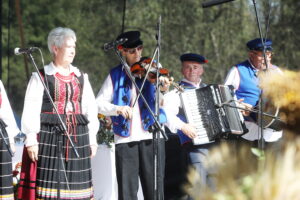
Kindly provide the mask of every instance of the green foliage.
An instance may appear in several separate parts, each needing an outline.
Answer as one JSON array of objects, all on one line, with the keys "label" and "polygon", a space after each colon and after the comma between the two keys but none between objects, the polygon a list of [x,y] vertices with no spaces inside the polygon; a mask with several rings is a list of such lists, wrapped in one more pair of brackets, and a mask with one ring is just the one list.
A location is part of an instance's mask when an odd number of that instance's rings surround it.
[{"label": "green foliage", "polygon": [[97,143],[100,144],[104,144],[108,146],[110,149],[112,146],[113,141],[114,143],[114,133],[110,130],[104,129],[100,129],[98,133],[97,134]]},{"label": "green foliage", "polygon": [[[157,23],[160,15],[162,19],[161,28],[161,41],[160,62],[171,71],[176,81],[181,78],[179,57],[182,53],[193,52],[205,55],[209,61],[205,69],[204,82],[209,83],[222,83],[230,67],[247,58],[245,43],[249,40],[259,36],[252,1],[236,1],[205,9],[200,6],[203,1],[187,0],[183,1],[175,0],[126,0],[125,31],[136,29],[141,31],[145,46],[143,55],[152,57],[156,44]],[[26,0],[20,3],[25,42],[25,46],[36,46],[42,48],[45,58],[45,62],[49,63],[51,59],[47,46],[47,35],[51,29],[60,26],[73,28],[77,35],[77,54],[73,64],[89,74],[90,81],[96,95],[110,69],[119,62],[113,52],[104,52],[102,48],[104,43],[113,40],[122,30],[122,19],[124,1],[118,0],[91,0],[87,1],[79,0],[66,0],[60,1],[42,0],[38,1]],[[269,32],[268,36],[273,39],[275,52],[274,63],[284,68],[297,69],[300,57],[299,42],[299,14],[300,4],[295,3],[295,0],[274,0],[272,1],[263,1],[257,5],[264,35],[269,9],[271,7]],[[14,0],[11,10],[11,17],[8,21],[8,0],[2,2],[2,29],[3,59],[2,57],[3,73],[2,80],[7,88],[13,108],[21,115],[27,81],[24,61],[23,57],[12,57],[12,48],[21,46],[19,29]],[[34,55],[37,62],[41,68],[41,60],[39,56]],[[28,63],[29,76],[33,70],[32,64]],[[10,38],[8,38],[8,22],[10,23]]]},{"label": "green foliage", "polygon": [[265,159],[265,154],[263,150],[256,148],[251,148],[251,152],[259,159],[257,160],[264,161]]},{"label": "green foliage", "polygon": [[104,144],[108,146],[110,148],[112,147],[112,143],[114,143],[114,134],[112,129],[111,120],[110,120],[106,117],[105,116],[100,114],[98,117],[100,123],[100,127],[98,132],[97,135],[97,143],[100,144]]}]

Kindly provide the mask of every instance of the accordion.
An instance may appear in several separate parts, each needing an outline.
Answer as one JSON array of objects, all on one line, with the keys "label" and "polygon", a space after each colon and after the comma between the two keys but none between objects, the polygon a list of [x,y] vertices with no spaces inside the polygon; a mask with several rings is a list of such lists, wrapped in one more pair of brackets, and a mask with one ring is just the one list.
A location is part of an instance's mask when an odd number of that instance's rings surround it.
[{"label": "accordion", "polygon": [[218,138],[226,137],[230,134],[242,135],[248,131],[245,125],[243,115],[237,110],[236,105],[234,91],[232,86],[212,84],[202,88],[185,90],[184,92],[180,94],[184,112],[186,116],[188,122],[194,125],[197,133],[197,137],[192,140],[195,145],[206,144],[211,142]]}]

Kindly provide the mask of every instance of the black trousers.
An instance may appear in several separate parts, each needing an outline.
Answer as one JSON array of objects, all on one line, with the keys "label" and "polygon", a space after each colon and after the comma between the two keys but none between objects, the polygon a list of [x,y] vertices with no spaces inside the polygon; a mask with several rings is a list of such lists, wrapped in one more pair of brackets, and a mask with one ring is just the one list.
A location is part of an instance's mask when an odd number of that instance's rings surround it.
[{"label": "black trousers", "polygon": [[[137,195],[139,184],[139,177],[140,179],[144,197],[145,200],[150,200],[154,199],[154,194],[153,187],[154,179],[153,168],[154,170],[153,144],[152,140],[145,140],[141,141],[135,142],[116,144],[116,170],[118,185],[118,200],[137,200]],[[158,139],[158,170],[157,189],[161,198],[159,199],[163,199],[163,190],[164,186],[163,182],[164,178],[165,158],[165,143],[164,139]]]}]

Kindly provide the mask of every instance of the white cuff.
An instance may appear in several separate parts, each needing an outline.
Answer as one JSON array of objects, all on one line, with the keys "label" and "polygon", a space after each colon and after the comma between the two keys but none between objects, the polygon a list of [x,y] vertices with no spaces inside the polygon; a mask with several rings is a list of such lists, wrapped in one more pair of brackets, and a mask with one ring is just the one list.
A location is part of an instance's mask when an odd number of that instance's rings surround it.
[{"label": "white cuff", "polygon": [[31,134],[26,134],[25,145],[27,147],[35,145],[38,145],[37,136],[37,134],[35,133],[29,133]]}]

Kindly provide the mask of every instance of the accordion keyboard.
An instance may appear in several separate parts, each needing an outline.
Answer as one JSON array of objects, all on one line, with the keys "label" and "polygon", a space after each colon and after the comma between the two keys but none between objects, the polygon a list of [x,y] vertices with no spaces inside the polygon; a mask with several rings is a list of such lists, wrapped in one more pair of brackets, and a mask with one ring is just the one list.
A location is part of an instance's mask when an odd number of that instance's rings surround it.
[{"label": "accordion keyboard", "polygon": [[192,89],[186,90],[180,94],[184,112],[188,122],[189,123],[194,125],[197,133],[197,137],[192,140],[195,145],[206,144],[211,142],[218,138],[227,134],[244,134],[247,130],[243,121],[243,117],[236,107],[235,102],[233,88],[228,86],[220,85],[210,85],[205,87],[197,89]]},{"label": "accordion keyboard", "polygon": [[185,114],[187,118],[187,121],[195,126],[197,135],[193,140],[194,145],[205,144],[210,143],[209,136],[208,138],[207,131],[207,126],[206,121],[204,116],[202,117],[199,111],[201,110],[200,104],[197,97],[196,90],[186,90],[182,95],[182,101],[185,102],[184,107]]}]

